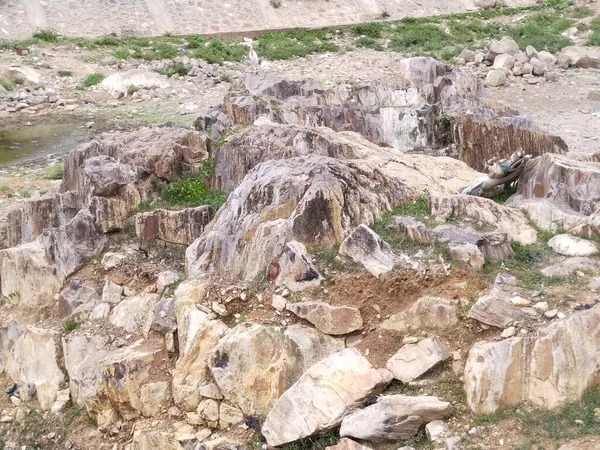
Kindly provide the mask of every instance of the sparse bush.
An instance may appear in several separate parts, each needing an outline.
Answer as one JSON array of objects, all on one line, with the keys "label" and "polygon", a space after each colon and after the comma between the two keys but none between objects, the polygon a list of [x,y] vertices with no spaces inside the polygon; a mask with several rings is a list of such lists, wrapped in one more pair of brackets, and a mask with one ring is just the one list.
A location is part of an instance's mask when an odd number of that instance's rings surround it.
[{"label": "sparse bush", "polygon": [[64,173],[64,168],[63,164],[55,164],[44,169],[43,172],[44,177],[48,179],[55,180],[62,180]]},{"label": "sparse bush", "polygon": [[308,31],[302,30],[298,30],[284,33],[267,33],[259,38],[258,52],[263,57],[270,60],[285,60],[297,57],[301,57],[316,53],[331,52],[339,51],[339,47],[329,40],[326,30],[312,30]]},{"label": "sparse bush", "polygon": [[62,326],[64,331],[68,333],[78,328],[80,325],[78,322],[73,319],[69,319],[64,322]]},{"label": "sparse bush", "polygon": [[7,90],[8,91],[12,91],[14,87],[12,83],[10,81],[0,78],[0,86]]},{"label": "sparse bush", "polygon": [[58,41],[60,36],[59,35],[55,30],[49,29],[43,29],[36,31],[33,36],[35,38],[40,40],[40,41],[53,43]]},{"label": "sparse bush", "polygon": [[84,87],[90,87],[99,84],[103,81],[104,77],[104,75],[99,73],[93,73],[91,74],[90,74],[83,80],[82,85]]},{"label": "sparse bush", "polygon": [[382,30],[385,24],[374,22],[369,23],[365,23],[354,25],[350,29],[350,33],[357,37],[364,36],[372,38],[382,38]]},{"label": "sparse bush", "polygon": [[592,36],[589,39],[587,43],[589,45],[593,45],[600,46],[600,17],[596,17],[592,22],[590,26],[590,28],[593,32]]},{"label": "sparse bush", "polygon": [[[220,78],[221,81],[224,82],[230,83],[232,80],[232,79],[231,75],[224,73],[226,74],[222,74]],[[210,137],[210,134],[209,135]]]},{"label": "sparse bush", "polygon": [[276,9],[281,7],[281,1],[279,0],[270,0],[270,3],[273,8],[277,8]]},{"label": "sparse bush", "polygon": [[129,85],[127,88],[127,95],[131,96],[132,95],[139,90],[139,87],[138,87],[134,85]]},{"label": "sparse bush", "polygon": [[6,185],[0,185],[0,193],[4,195],[4,196],[11,197],[15,194],[14,193],[13,189]]},{"label": "sparse bush", "polygon": [[57,72],[58,76],[63,77],[68,77],[72,76],[72,71],[68,70],[58,70]]},{"label": "sparse bush", "polygon": [[32,191],[30,190],[25,189],[21,189],[19,192],[19,196],[23,198],[31,198],[32,196]]},{"label": "sparse bush", "polygon": [[20,77],[16,77],[12,79],[12,83],[15,85],[23,85],[25,81],[24,78]]}]

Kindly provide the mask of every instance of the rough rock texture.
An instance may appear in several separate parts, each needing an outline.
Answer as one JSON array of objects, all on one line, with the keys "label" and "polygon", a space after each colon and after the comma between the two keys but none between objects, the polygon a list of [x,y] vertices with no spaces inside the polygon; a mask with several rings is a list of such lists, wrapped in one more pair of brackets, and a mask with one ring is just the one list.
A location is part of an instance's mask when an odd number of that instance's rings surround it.
[{"label": "rough rock texture", "polygon": [[346,349],[318,362],[307,370],[278,400],[268,414],[261,430],[269,445],[276,446],[282,445],[339,425],[344,417],[354,408],[361,404],[364,400],[380,390],[391,381],[391,374],[384,369],[377,370],[355,349]]},{"label": "rough rock texture", "polygon": [[93,305],[99,301],[99,297],[95,289],[74,279],[72,279],[67,287],[62,290],[59,296],[58,303],[58,313],[61,318],[65,318],[71,314],[80,306],[89,304]]},{"label": "rough rock texture", "polygon": [[[72,398],[80,406],[85,407],[90,415],[101,425],[113,423],[120,419],[131,420],[140,416],[143,412],[147,413],[158,410],[157,405],[164,405],[170,397],[168,386],[154,384],[165,380],[157,379],[156,374],[167,374],[165,365],[166,355],[162,339],[153,339],[145,341],[138,341],[126,347],[118,349],[110,349],[106,346],[107,339],[99,336],[89,337],[83,336],[67,337],[63,343],[67,371],[69,375]],[[151,380],[150,371],[156,371]]]},{"label": "rough rock texture", "polygon": [[[585,224],[597,210],[600,199],[600,162],[581,161],[562,155],[548,155],[528,161],[519,181],[519,189],[517,194],[511,198],[509,203],[528,211],[531,218],[539,227],[555,231],[563,230],[569,232],[572,228]],[[593,219],[588,225],[588,229],[594,230]]]},{"label": "rough rock texture", "polygon": [[407,309],[388,318],[381,325],[381,329],[390,330],[406,333],[412,331],[419,331],[423,329],[444,329],[452,326],[458,323],[457,310],[457,302],[452,300],[436,297],[422,297]]},{"label": "rough rock texture", "polygon": [[392,222],[388,227],[391,229],[397,230],[404,233],[413,241],[423,244],[431,244],[434,240],[431,233],[423,223],[411,216],[395,216],[392,221]]},{"label": "rough rock texture", "polygon": [[555,236],[548,241],[548,246],[553,249],[557,253],[566,256],[577,256],[581,257],[594,255],[598,253],[600,249],[596,243],[566,234],[562,234]]},{"label": "rough rock texture", "polygon": [[437,397],[421,396],[388,395],[379,397],[376,403],[349,415],[343,419],[340,430],[340,435],[375,442],[387,442],[412,437],[426,424],[432,421],[449,417],[453,409],[450,403],[441,401]]},{"label": "rough rock texture", "polygon": [[600,49],[594,47],[569,46],[562,49],[561,55],[569,59],[571,65],[580,68],[600,68]]},{"label": "rough rock texture", "polygon": [[58,393],[65,378],[64,370],[61,359],[61,348],[60,335],[57,331],[29,326],[14,342],[8,354],[5,369],[10,378],[18,383],[31,383],[35,385],[36,396],[43,410],[49,410],[57,398]]},{"label": "rough rock texture", "polygon": [[585,257],[574,257],[568,258],[563,262],[560,262],[547,267],[541,270],[542,276],[560,278],[568,277],[579,271],[584,272],[594,272],[600,269],[600,261]]},{"label": "rough rock texture", "polygon": [[[250,125],[261,115],[276,123],[325,126],[337,131],[346,130],[355,131],[374,142],[381,142],[402,150],[431,148],[435,153],[451,143],[456,144],[455,155],[478,170],[483,170],[485,162],[493,156],[507,157],[518,148],[535,155],[554,151],[565,152],[567,147],[563,140],[541,132],[528,120],[509,109],[491,109],[492,104],[481,83],[475,75],[428,58],[410,58],[401,61],[399,69],[401,81],[393,86],[380,84],[360,86],[342,85],[327,89],[313,80],[290,81],[271,74],[249,74],[243,82],[233,86],[220,109],[212,114],[211,128],[225,129],[234,124]],[[224,187],[235,185],[235,176],[222,177]],[[231,167],[242,167],[255,161],[254,155],[248,163],[238,162]],[[217,114],[224,118],[219,126],[213,122]],[[437,120],[443,112],[450,121]],[[275,146],[280,154],[285,146]],[[229,153],[226,158],[236,158]]]},{"label": "rough rock texture", "polygon": [[243,323],[231,330],[213,349],[208,364],[216,383],[228,402],[238,407],[247,415],[266,415],[273,405],[286,390],[295,383],[304,372],[319,361],[339,351],[344,348],[344,340],[330,337],[308,327],[293,325],[285,329],[277,327],[270,327],[257,324]]},{"label": "rough rock texture", "polygon": [[391,357],[387,364],[387,367],[396,379],[404,383],[407,383],[419,377],[438,364],[448,359],[451,355],[447,348],[436,338],[429,338],[414,344],[407,344]]},{"label": "rough rock texture", "polygon": [[154,317],[154,311],[156,306],[160,299],[160,296],[156,294],[144,294],[128,298],[122,301],[114,307],[109,317],[109,322],[116,327],[120,327],[131,333],[141,334],[147,336],[152,324]]},{"label": "rough rock texture", "polygon": [[516,278],[510,275],[501,273],[497,276],[490,293],[479,298],[469,311],[468,317],[477,320],[482,323],[500,328],[504,328],[515,322],[539,316],[534,309],[526,306],[519,306],[510,301],[516,284]]},{"label": "rough rock texture", "polygon": [[452,195],[446,196],[431,194],[428,199],[430,214],[435,217],[445,221],[449,220],[463,222],[471,221],[475,223],[481,222],[494,227],[499,231],[506,234],[511,240],[515,240],[523,244],[531,244],[537,241],[537,233],[523,212],[515,208],[506,207],[486,198],[467,195]]},{"label": "rough rock texture", "polygon": [[451,242],[447,245],[453,260],[464,262],[476,270],[481,270],[485,264],[485,258],[482,252],[476,245],[469,243],[461,243]]},{"label": "rough rock texture", "polygon": [[[280,254],[285,244],[291,240],[328,245],[342,242],[353,229],[363,223],[371,223],[406,196],[416,196],[426,188],[442,192],[459,188],[465,179],[474,180],[478,175],[459,162],[448,158],[431,158],[420,155],[405,155],[393,149],[376,146],[352,133],[358,159],[344,160],[321,156],[299,157],[265,162],[255,166],[235,190],[202,235],[186,251],[186,272],[189,278],[204,272],[214,272],[227,277],[252,280]],[[431,180],[442,180],[440,184]]]},{"label": "rough rock texture", "polygon": [[382,275],[393,270],[398,261],[398,257],[394,253],[390,245],[381,239],[379,235],[365,225],[359,225],[342,243],[339,250],[339,256],[348,258],[357,263],[362,264],[369,273],[378,278]]},{"label": "rough rock texture", "polygon": [[555,408],[580,398],[585,389],[598,382],[597,373],[597,362],[600,351],[600,308],[597,307],[587,311],[576,313],[564,320],[559,321],[539,330],[534,336],[509,338],[498,342],[484,342],[475,344],[470,351],[465,370],[465,388],[468,403],[472,410],[478,413],[490,413],[502,408],[517,405],[523,402],[528,402],[540,407]]},{"label": "rough rock texture", "polygon": [[307,253],[306,248],[302,243],[295,241],[290,241],[284,246],[283,250],[269,265],[267,269],[267,280],[274,282],[276,286],[284,286],[295,292],[308,288],[318,286],[322,279],[316,268]]},{"label": "rough rock texture", "polygon": [[432,234],[437,236],[440,242],[448,245],[451,251],[454,249],[458,256],[465,255],[462,259],[466,262],[473,262],[472,266],[481,268],[483,261],[477,254],[477,250],[487,259],[509,259],[514,257],[514,252],[508,238],[507,234],[498,231],[482,233],[466,225],[461,226],[453,225],[440,225],[432,230]]},{"label": "rough rock texture", "polygon": [[189,208],[177,211],[170,211],[161,209],[150,212],[137,214],[135,217],[135,228],[137,237],[147,240],[159,240],[174,244],[188,245],[192,243],[194,239],[200,236],[209,222],[213,219],[215,212],[213,208],[209,206],[202,206],[194,208]]},{"label": "rough rock texture", "polygon": [[314,302],[287,303],[287,309],[299,317],[308,321],[314,325],[320,331],[326,334],[333,335],[344,335],[363,328],[363,324],[362,317],[358,308],[348,307],[344,306],[338,307],[331,306],[325,303],[312,301]]},{"label": "rough rock texture", "polygon": [[370,448],[360,444],[350,439],[346,438],[341,438],[337,445],[326,447],[325,450],[371,450]]}]

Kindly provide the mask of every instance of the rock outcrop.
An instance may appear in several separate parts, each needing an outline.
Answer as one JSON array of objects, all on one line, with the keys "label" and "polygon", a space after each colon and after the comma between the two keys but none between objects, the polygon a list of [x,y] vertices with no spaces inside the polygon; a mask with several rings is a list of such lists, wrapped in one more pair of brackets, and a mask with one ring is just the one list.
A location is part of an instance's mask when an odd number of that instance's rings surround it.
[{"label": "rock outcrop", "polygon": [[195,239],[201,235],[205,228],[213,218],[215,213],[214,209],[210,206],[201,206],[194,208],[188,208],[176,211],[171,211],[160,209],[150,212],[137,214],[135,217],[135,229],[137,237],[147,240],[159,240],[172,244],[189,245]]},{"label": "rock outcrop", "polygon": [[510,338],[497,342],[483,342],[475,344],[470,351],[465,370],[465,389],[468,404],[475,413],[491,413],[499,409],[527,402],[537,406],[551,409],[579,399],[585,390],[598,382],[597,373],[597,361],[599,356],[600,308],[595,307],[590,310],[576,313],[568,318],[551,324],[531,336]]},{"label": "rock outcrop", "polygon": [[269,445],[276,446],[282,445],[339,425],[344,417],[366,399],[381,389],[391,381],[391,375],[388,371],[374,369],[368,361],[355,349],[346,349],[318,362],[305,372],[278,400],[268,414],[262,428],[262,432]]}]

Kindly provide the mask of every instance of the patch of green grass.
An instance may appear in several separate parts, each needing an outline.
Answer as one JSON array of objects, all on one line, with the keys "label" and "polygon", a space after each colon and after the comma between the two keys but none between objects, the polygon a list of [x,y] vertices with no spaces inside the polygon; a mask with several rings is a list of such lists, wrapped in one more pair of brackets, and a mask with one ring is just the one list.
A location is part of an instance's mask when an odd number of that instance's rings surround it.
[{"label": "patch of green grass", "polygon": [[43,174],[44,178],[50,179],[53,180],[62,180],[64,173],[64,165],[62,164],[56,164],[51,166],[47,167],[43,170]]},{"label": "patch of green grass", "polygon": [[323,450],[328,447],[336,445],[340,441],[338,430],[331,430],[326,433],[318,436],[314,436],[279,447],[283,450]]},{"label": "patch of green grass", "polygon": [[82,82],[82,86],[85,87],[90,87],[101,83],[104,79],[104,75],[99,73],[93,73],[86,76],[86,77]]},{"label": "patch of green grass", "polygon": [[575,19],[579,19],[589,17],[593,15],[594,15],[594,13],[589,7],[585,6],[576,6],[570,11],[569,16]]},{"label": "patch of green grass", "polygon": [[363,36],[373,38],[382,38],[382,31],[385,25],[384,23],[378,22],[371,22],[369,23],[365,23],[353,25],[350,29],[350,33],[355,36],[359,37]]},{"label": "patch of green grass", "polygon": [[139,87],[134,85],[129,85],[127,88],[127,95],[130,96],[132,95],[139,90]]},{"label": "patch of green grass", "polygon": [[8,197],[12,197],[14,194],[14,190],[8,186],[6,185],[0,185],[0,193],[1,193]]},{"label": "patch of green grass", "polygon": [[371,37],[361,36],[363,37],[359,37],[355,42],[355,45],[360,48],[370,48],[374,50],[381,51],[385,50],[383,46],[377,39]]},{"label": "patch of green grass", "polygon": [[189,40],[189,47],[195,49],[192,54],[194,58],[202,59],[211,64],[221,64],[226,61],[241,61],[248,52],[248,47],[240,43],[225,42],[225,41],[217,39],[207,39],[199,37]]},{"label": "patch of green grass", "polygon": [[14,87],[12,83],[10,81],[0,78],[0,86],[7,90],[8,91],[12,91]]},{"label": "patch of green grass", "polygon": [[41,29],[37,31],[33,34],[34,38],[44,42],[53,43],[58,42],[60,36],[55,30],[49,29]]},{"label": "patch of green grass", "polygon": [[68,77],[72,76],[72,71],[68,70],[58,70],[57,72],[58,76],[63,77]]},{"label": "patch of green grass", "polygon": [[417,450],[433,450],[435,447],[433,442],[429,441],[424,430],[420,430],[417,434],[409,438],[400,440],[396,443],[396,447],[402,447],[406,446],[415,448]]},{"label": "patch of green grass", "polygon": [[207,183],[207,179],[214,173],[215,163],[215,159],[209,159],[203,165],[200,171],[181,180],[169,183],[164,186],[161,197],[164,202],[172,206],[192,206],[209,205],[218,210],[227,199],[227,194],[221,191],[217,191],[210,188]]},{"label": "patch of green grass", "polygon": [[597,387],[591,387],[585,391],[580,401],[571,403],[562,409],[557,411],[551,411],[539,409],[521,411],[519,415],[523,428],[524,435],[533,436],[546,437],[554,440],[563,439],[573,439],[588,435],[595,435],[600,434],[600,422],[595,415],[595,410],[600,408],[600,389]]},{"label": "patch of green grass", "polygon": [[590,45],[596,46],[600,46],[600,17],[596,17],[591,23],[590,28],[593,32],[593,33],[588,40],[587,44]]},{"label": "patch of green grass", "polygon": [[188,74],[188,69],[182,62],[178,61],[176,62],[174,61],[167,65],[166,67],[162,68],[155,69],[155,72],[159,73],[168,77],[170,77],[175,74],[177,74],[180,76],[184,76]]},{"label": "patch of green grass", "polygon": [[503,408],[496,411],[492,413],[487,414],[483,413],[475,414],[474,419],[477,424],[494,424],[502,421],[509,418],[513,417],[516,413],[516,408]]},{"label": "patch of green grass", "polygon": [[395,34],[390,42],[389,46],[392,50],[403,53],[426,52],[439,51],[454,43],[452,36],[444,31],[438,24],[430,23],[405,23],[400,24],[395,30]]},{"label": "patch of green grass", "polygon": [[16,77],[12,79],[12,83],[15,85],[23,85],[25,81],[24,78],[20,77]]},{"label": "patch of green grass", "polygon": [[65,332],[68,333],[78,328],[81,325],[75,320],[73,319],[69,319],[64,322],[63,321],[62,327]]},{"label": "patch of green grass", "polygon": [[398,380],[394,379],[388,386],[385,391],[385,395],[407,395],[411,396],[418,395],[419,391],[418,387],[403,383]]},{"label": "patch of green grass", "polygon": [[258,46],[257,50],[262,57],[271,60],[287,60],[296,57],[303,57],[311,54],[338,51],[339,47],[331,41],[326,30],[296,30],[291,32],[279,33],[268,33],[261,36],[258,40]]},{"label": "patch of green grass", "polygon": [[495,202],[504,205],[510,197],[516,193],[518,189],[518,181],[515,181],[504,188],[503,192],[492,198]]},{"label": "patch of green grass", "polygon": [[559,14],[551,12],[544,11],[535,14],[532,18],[522,24],[508,27],[506,31],[507,35],[512,37],[523,50],[527,45],[531,45],[539,51],[544,50],[551,52],[557,52],[567,46],[572,44],[571,40],[561,34],[572,25],[573,21]]},{"label": "patch of green grass", "polygon": [[25,189],[21,189],[19,192],[19,196],[23,198],[31,198],[32,196],[32,191],[30,190]]}]

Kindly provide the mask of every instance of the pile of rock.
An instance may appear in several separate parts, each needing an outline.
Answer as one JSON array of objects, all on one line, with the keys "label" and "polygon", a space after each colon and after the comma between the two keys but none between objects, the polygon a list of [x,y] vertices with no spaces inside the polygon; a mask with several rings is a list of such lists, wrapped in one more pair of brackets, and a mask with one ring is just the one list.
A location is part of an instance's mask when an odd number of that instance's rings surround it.
[{"label": "pile of rock", "polygon": [[550,71],[555,65],[564,70],[569,67],[569,59],[563,56],[555,57],[552,53],[545,51],[538,52],[534,47],[528,45],[525,51],[520,50],[518,45],[511,37],[505,37],[500,40],[493,40],[487,54],[477,53],[468,49],[463,50],[458,59],[458,63],[470,66],[486,66],[491,67],[486,77],[486,85],[493,87],[501,86],[515,77],[524,77],[531,85],[544,80],[555,81],[556,75]]},{"label": "pile of rock", "polygon": [[0,116],[5,115],[21,111],[31,113],[56,105],[65,105],[65,102],[60,98],[60,94],[55,90],[50,88],[46,89],[41,87],[34,89],[27,87],[10,91],[6,90],[4,87],[0,86]]}]

